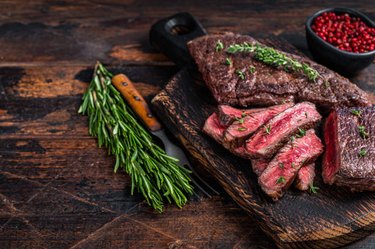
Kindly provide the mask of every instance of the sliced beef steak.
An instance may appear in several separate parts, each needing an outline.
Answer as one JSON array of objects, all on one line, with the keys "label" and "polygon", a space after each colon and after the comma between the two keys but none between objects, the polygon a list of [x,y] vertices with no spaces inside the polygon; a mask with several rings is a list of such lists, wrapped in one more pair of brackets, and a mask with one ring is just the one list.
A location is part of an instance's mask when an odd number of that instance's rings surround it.
[{"label": "sliced beef steak", "polygon": [[340,108],[332,112],[328,117],[324,126],[324,137],[326,146],[326,150],[323,159],[322,173],[324,182],[328,184],[335,184],[341,186],[348,186],[352,191],[375,190],[375,106],[363,108]]},{"label": "sliced beef steak", "polygon": [[220,121],[221,124],[227,126],[231,125],[236,119],[240,119],[246,116],[247,115],[261,111],[263,111],[265,108],[242,109],[238,109],[227,105],[219,105],[218,108],[218,113]]},{"label": "sliced beef steak", "polygon": [[227,126],[223,126],[220,122],[217,113],[213,113],[213,114],[209,116],[205,122],[203,129],[203,130],[206,134],[210,136],[214,139],[219,143],[222,144],[223,140],[223,136]]},{"label": "sliced beef steak", "polygon": [[[306,64],[318,71],[321,76],[314,82],[310,80],[302,73],[297,73],[287,72],[282,69],[267,65],[255,59],[252,54],[228,54],[225,49],[232,44],[246,42],[251,44],[260,43],[251,37],[230,33],[220,35],[209,35],[198,38],[188,43],[188,48],[196,63],[208,87],[219,104],[226,104],[237,106],[262,105],[260,106],[280,104],[284,101],[308,101],[329,109],[335,106],[369,106],[370,102],[365,92],[360,89],[347,79],[332,71],[306,58],[295,55],[282,52],[287,56]],[[224,45],[224,49],[216,52],[216,46],[219,40]],[[229,59],[232,63],[226,63]],[[241,70],[241,77],[238,75]]]},{"label": "sliced beef steak", "polygon": [[252,169],[255,174],[259,177],[267,167],[270,162],[270,159],[255,159],[251,160]]},{"label": "sliced beef steak", "polygon": [[313,186],[314,179],[316,174],[315,173],[315,163],[312,163],[301,167],[299,171],[298,172],[295,182],[295,184],[296,188],[302,191],[306,191],[309,190],[310,187]]},{"label": "sliced beef steak", "polygon": [[260,185],[264,192],[275,200],[279,199],[289,187],[295,178],[299,170],[303,164],[315,161],[318,156],[323,152],[323,146],[319,138],[315,134],[314,130],[310,128],[303,137],[297,138],[293,141],[289,141],[285,146],[281,148],[258,179]]},{"label": "sliced beef steak", "polygon": [[217,113],[214,113],[209,116],[205,122],[203,129],[204,132],[227,149],[232,153],[240,157],[247,158],[248,158],[248,156],[244,147],[244,145],[234,146],[229,146],[229,144],[224,142],[223,140],[225,129],[226,131],[227,126],[224,126],[221,124],[218,116]]},{"label": "sliced beef steak", "polygon": [[262,111],[259,111],[254,113],[250,113],[246,115],[242,118],[233,122],[227,129],[225,133],[224,138],[225,142],[232,144],[232,143],[239,144],[243,143],[247,137],[248,138],[251,135],[260,127],[270,120],[272,118],[278,114],[293,106],[292,102],[286,104],[278,105],[267,108]]},{"label": "sliced beef steak", "polygon": [[[308,190],[313,183],[314,182],[315,174],[315,163],[311,163],[307,165],[304,165],[300,168],[298,172],[295,180],[294,183],[297,189],[304,191]],[[251,161],[253,172],[258,176],[260,176],[270,163],[270,160],[266,159],[253,159]]]},{"label": "sliced beef steak", "polygon": [[321,116],[317,111],[314,104],[307,102],[301,102],[274,117],[269,122],[265,124],[265,127],[258,130],[246,143],[246,149],[250,157],[257,158],[271,158],[279,148],[281,148],[287,140],[293,139],[293,135],[297,133],[301,129],[308,129],[313,127],[321,120]]}]

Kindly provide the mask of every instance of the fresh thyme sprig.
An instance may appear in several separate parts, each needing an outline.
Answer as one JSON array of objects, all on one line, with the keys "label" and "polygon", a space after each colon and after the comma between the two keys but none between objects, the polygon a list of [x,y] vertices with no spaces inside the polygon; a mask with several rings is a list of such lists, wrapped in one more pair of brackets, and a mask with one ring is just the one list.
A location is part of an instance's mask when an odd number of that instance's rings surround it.
[{"label": "fresh thyme sprig", "polygon": [[251,44],[245,42],[241,44],[233,44],[228,47],[226,51],[229,53],[254,53],[254,58],[266,64],[274,66],[283,68],[287,72],[291,71],[304,73],[308,79],[315,82],[318,76],[320,76],[318,72],[305,63],[301,63],[289,57],[284,54],[279,52],[272,48],[258,44]]},{"label": "fresh thyme sprig", "polygon": [[150,134],[140,125],[132,111],[127,105],[115,87],[111,83],[112,74],[108,71],[98,62],[95,67],[93,78],[87,90],[82,97],[83,101],[78,112],[89,116],[89,134],[97,138],[99,147],[103,146],[108,148],[109,154],[116,156],[116,162],[114,168],[115,173],[121,168],[131,177],[131,194],[133,194],[135,188],[143,195],[149,205],[159,212],[163,212],[164,202],[164,198],[170,203],[174,201],[178,207],[182,207],[187,201],[187,195],[192,194],[192,188],[190,184],[189,171],[177,164],[178,160],[169,156],[157,145],[153,142]]}]

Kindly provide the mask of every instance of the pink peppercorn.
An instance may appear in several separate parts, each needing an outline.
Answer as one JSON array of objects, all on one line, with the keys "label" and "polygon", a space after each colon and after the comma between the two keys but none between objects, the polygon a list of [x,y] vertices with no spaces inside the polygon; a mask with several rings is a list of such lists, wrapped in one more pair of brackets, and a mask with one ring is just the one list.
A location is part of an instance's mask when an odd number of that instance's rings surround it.
[{"label": "pink peppercorn", "polygon": [[333,12],[326,12],[316,18],[315,19],[311,27],[314,32],[320,37],[334,46],[342,50],[350,52],[359,53],[369,52],[370,51],[375,50],[375,28],[369,27],[362,21],[357,17],[352,17],[348,14],[337,14]]}]

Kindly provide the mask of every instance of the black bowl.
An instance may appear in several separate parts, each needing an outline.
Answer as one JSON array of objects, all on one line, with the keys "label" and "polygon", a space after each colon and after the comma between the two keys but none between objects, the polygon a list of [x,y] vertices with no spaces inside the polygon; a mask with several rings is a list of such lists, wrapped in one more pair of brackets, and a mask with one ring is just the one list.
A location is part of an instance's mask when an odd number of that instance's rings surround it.
[{"label": "black bowl", "polygon": [[366,67],[371,64],[375,57],[375,50],[369,52],[363,53],[355,53],[344,51],[336,47],[325,41],[321,38],[312,30],[311,26],[315,18],[326,12],[333,12],[338,14],[342,14],[347,13],[351,16],[358,17],[365,23],[370,27],[374,27],[374,22],[364,14],[358,11],[352,9],[346,8],[328,8],[317,12],[313,15],[307,19],[305,27],[306,29],[306,36],[308,45],[311,52],[315,60],[320,63],[325,65],[330,68],[337,71],[343,75],[350,76],[354,75]]}]

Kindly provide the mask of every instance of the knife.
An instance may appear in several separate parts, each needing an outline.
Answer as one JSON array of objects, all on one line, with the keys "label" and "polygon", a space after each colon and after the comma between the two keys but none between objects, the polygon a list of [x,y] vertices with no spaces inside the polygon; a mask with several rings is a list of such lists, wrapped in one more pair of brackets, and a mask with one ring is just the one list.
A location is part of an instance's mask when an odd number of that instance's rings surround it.
[{"label": "knife", "polygon": [[[142,96],[135,87],[133,83],[126,75],[122,74],[117,74],[112,79],[112,83],[121,94],[135,113],[147,128],[151,134],[159,138],[162,142],[164,146],[167,155],[178,159],[178,165],[181,167],[187,167],[194,175],[198,179],[212,191],[217,194],[220,194],[215,190],[198,175],[194,170],[188,160],[184,151],[169,140],[162,125],[157,118],[153,114],[150,109],[147,103]],[[211,197],[209,193],[193,179],[191,179],[193,184],[203,192],[206,196]]]}]

